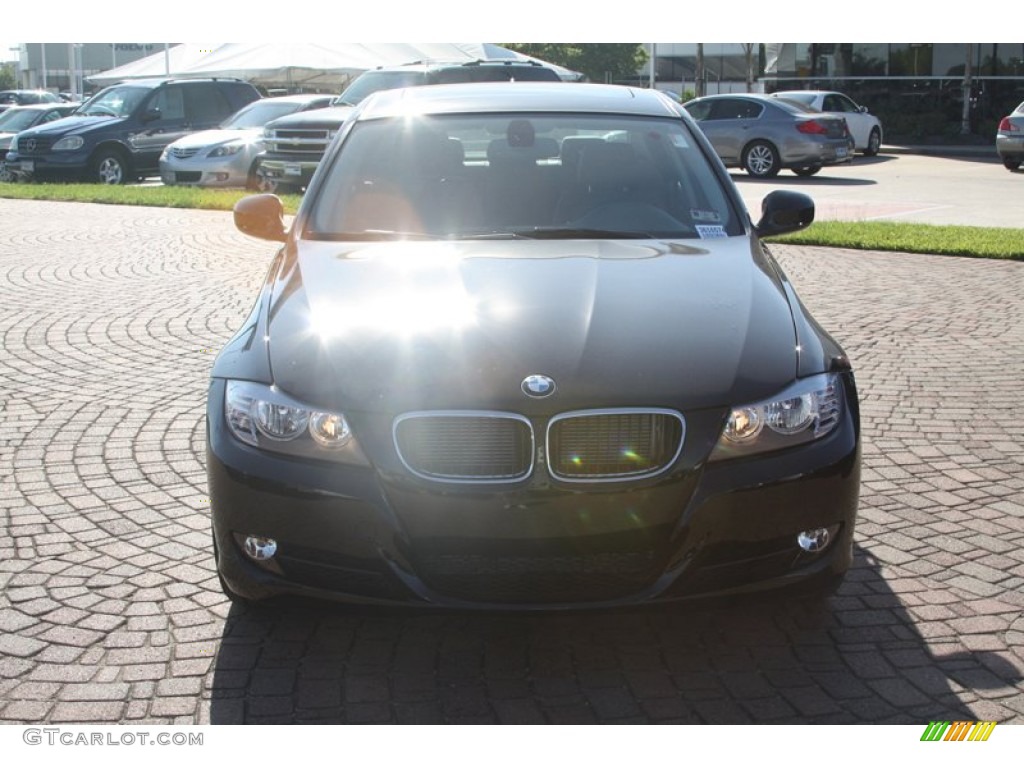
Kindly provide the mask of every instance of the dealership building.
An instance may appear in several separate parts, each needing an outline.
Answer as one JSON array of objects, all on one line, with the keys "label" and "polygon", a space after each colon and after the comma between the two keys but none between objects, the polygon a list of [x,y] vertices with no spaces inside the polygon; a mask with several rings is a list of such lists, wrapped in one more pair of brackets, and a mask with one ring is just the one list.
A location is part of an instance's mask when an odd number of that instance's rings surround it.
[{"label": "dealership building", "polygon": [[[752,70],[752,90],[763,92],[798,89],[838,90],[898,122],[901,118],[921,123],[921,116],[951,122],[958,130],[965,89],[965,77],[969,78],[972,118],[975,122],[996,121],[1024,100],[1024,43],[985,43],[981,44],[929,43],[765,43],[757,44],[703,44],[704,93],[748,91],[748,63]],[[697,91],[697,44],[658,44],[653,47],[656,79],[659,86],[681,93]],[[636,79],[644,83],[650,76],[650,67]]]}]

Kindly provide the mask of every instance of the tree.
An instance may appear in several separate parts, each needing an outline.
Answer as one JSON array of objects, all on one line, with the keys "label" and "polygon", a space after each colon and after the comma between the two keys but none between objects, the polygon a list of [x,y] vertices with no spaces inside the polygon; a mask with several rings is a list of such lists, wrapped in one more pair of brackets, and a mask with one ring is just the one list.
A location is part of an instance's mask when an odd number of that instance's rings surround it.
[{"label": "tree", "polygon": [[633,78],[646,62],[648,55],[640,43],[579,44],[561,43],[503,43],[502,45],[514,51],[583,73],[591,82],[612,82]]},{"label": "tree", "polygon": [[17,88],[15,65],[14,62],[6,62],[0,65],[0,90],[9,90]]},{"label": "tree", "polygon": [[746,68],[746,90],[751,93],[754,88],[754,83],[756,79],[756,68],[755,57],[759,51],[759,44],[755,43],[745,43],[741,45],[744,52]]}]

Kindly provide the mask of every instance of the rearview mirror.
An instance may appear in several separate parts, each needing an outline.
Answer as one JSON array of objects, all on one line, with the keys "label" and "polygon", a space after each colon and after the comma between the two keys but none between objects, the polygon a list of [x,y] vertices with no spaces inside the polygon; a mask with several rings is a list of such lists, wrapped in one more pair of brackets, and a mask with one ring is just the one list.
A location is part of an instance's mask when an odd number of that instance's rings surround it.
[{"label": "rearview mirror", "polygon": [[765,197],[762,203],[762,217],[755,227],[756,234],[760,237],[775,236],[804,229],[814,221],[815,209],[813,200],[805,194],[784,190],[775,190]]},{"label": "rearview mirror", "polygon": [[280,242],[286,241],[286,230],[284,222],[284,208],[281,199],[272,193],[248,196],[238,201],[233,208],[234,221],[236,226],[242,233],[262,239]]}]

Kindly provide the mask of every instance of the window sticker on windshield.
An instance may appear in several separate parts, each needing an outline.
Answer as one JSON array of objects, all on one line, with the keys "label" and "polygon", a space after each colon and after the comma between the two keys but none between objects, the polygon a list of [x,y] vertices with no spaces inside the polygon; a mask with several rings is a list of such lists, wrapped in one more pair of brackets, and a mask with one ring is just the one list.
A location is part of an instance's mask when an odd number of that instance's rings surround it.
[{"label": "window sticker on windshield", "polygon": [[696,222],[720,222],[721,219],[717,211],[696,209],[691,209],[690,212],[691,219]]},{"label": "window sticker on windshield", "polygon": [[724,227],[719,225],[695,225],[698,234],[701,239],[722,238],[727,237]]}]

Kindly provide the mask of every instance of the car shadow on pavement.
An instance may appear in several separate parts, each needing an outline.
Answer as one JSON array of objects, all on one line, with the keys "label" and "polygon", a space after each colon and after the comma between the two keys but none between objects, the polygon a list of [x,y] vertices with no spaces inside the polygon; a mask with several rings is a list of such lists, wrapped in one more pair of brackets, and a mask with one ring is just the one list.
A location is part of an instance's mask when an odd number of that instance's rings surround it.
[{"label": "car shadow on pavement", "polygon": [[[253,608],[231,608],[212,674],[209,715],[211,723],[651,723],[714,724],[783,723],[896,723],[925,725],[931,720],[987,720],[986,700],[1020,684],[1021,674],[1000,656],[983,650],[967,651],[920,616],[915,619],[867,550],[857,547],[854,566],[839,593],[826,601],[795,597],[750,597],[696,604],[672,604],[624,610],[526,614],[433,612],[345,606],[302,600],[279,600]],[[928,595],[914,591],[909,602],[926,606]],[[950,603],[939,595],[934,606]]]},{"label": "car shadow on pavement", "polygon": [[769,184],[776,185],[781,183],[802,185],[821,186],[875,186],[878,182],[872,179],[867,179],[833,176],[829,176],[827,170],[822,170],[818,175],[807,177],[801,177],[787,171],[782,172],[778,176],[770,178],[756,178],[742,172],[731,174],[734,182],[742,185],[746,183],[757,184]]}]

